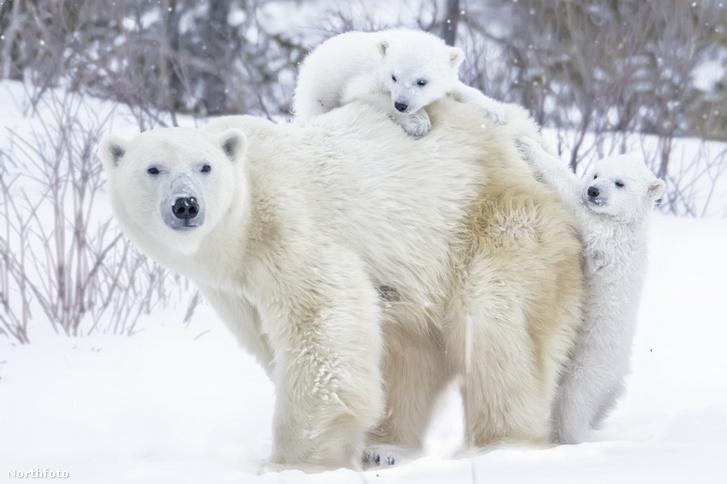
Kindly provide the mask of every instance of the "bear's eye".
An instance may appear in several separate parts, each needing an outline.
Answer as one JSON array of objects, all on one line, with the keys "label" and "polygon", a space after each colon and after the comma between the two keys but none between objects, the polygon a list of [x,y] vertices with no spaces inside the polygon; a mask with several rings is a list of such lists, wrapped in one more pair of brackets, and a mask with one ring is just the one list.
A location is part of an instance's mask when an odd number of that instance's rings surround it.
[{"label": "bear's eye", "polygon": [[426,86],[428,83],[428,81],[424,79],[420,79],[416,81],[417,86],[422,87]]},{"label": "bear's eye", "polygon": [[391,77],[392,81],[396,83],[397,81],[397,80],[396,76],[392,74]]},{"label": "bear's eye", "polygon": [[147,173],[152,176],[156,176],[160,174],[160,172],[159,168],[155,166],[152,166],[147,169]]},{"label": "bear's eye", "polygon": [[594,174],[593,178],[594,180],[598,178],[598,175],[596,174]]},{"label": "bear's eye", "polygon": [[200,172],[206,174],[211,172],[211,165],[206,163],[204,164],[203,164],[200,170]]},{"label": "bear's eye", "polygon": [[621,180],[617,180],[616,182],[615,180],[615,186],[619,188],[624,188],[625,184]]}]

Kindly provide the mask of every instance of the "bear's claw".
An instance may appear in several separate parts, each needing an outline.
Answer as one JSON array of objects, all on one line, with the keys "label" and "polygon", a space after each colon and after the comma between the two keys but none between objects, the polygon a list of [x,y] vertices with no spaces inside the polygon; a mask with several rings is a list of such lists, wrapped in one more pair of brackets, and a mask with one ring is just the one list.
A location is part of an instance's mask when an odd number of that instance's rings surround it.
[{"label": "bear's claw", "polygon": [[417,454],[417,450],[391,445],[381,444],[367,447],[363,452],[361,461],[364,467],[390,467],[400,464],[404,461],[414,458]]}]

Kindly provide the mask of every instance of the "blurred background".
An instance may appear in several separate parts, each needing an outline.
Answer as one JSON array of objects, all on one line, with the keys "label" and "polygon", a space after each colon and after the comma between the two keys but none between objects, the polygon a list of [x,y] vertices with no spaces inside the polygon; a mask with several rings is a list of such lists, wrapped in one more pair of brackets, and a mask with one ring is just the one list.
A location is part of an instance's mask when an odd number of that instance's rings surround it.
[{"label": "blurred background", "polygon": [[96,147],[99,136],[113,127],[136,131],[161,126],[204,123],[205,117],[246,112],[282,121],[287,120],[298,66],[311,49],[328,37],[350,29],[369,30],[400,26],[425,29],[466,50],[467,58],[461,75],[465,81],[497,99],[523,105],[531,112],[571,168],[577,172],[597,157],[633,150],[641,152],[655,172],[667,181],[668,192],[659,210],[679,216],[723,218],[727,215],[727,75],[727,9],[722,1],[647,0],[406,0],[402,1],[272,0],[0,0],[0,120],[4,127],[0,137],[0,335],[19,342],[29,342],[28,324],[34,317],[47,322],[57,332],[73,335],[100,329],[123,334],[134,333],[136,321],[157,306],[171,304],[171,293],[182,292],[183,320],[188,321],[200,299],[186,285],[143,257],[122,237],[110,219]]}]

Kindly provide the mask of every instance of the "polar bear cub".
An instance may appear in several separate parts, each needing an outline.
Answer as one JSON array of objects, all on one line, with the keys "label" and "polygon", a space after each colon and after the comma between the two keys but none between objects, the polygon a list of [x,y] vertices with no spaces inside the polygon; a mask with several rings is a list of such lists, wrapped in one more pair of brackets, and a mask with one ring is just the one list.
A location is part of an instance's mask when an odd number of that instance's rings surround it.
[{"label": "polar bear cub", "polygon": [[645,266],[648,213],[665,191],[664,181],[656,178],[641,160],[633,155],[614,156],[597,161],[581,182],[558,160],[529,138],[520,138],[518,144],[525,158],[537,174],[558,193],[565,204],[574,212],[584,244],[587,289],[584,325],[569,365],[563,375],[554,410],[554,439],[563,443],[578,443],[586,439],[590,430],[600,424],[623,391],[623,380],[628,372],[629,360]]},{"label": "polar bear cub", "polygon": [[381,107],[409,134],[417,137],[425,134],[432,128],[429,117],[423,108],[448,94],[461,102],[473,102],[479,104],[486,116],[501,125],[505,118],[503,105],[459,81],[458,72],[465,55],[460,48],[448,46],[436,36],[423,31],[402,29],[374,32],[353,31],[334,36],[316,47],[306,58],[301,67],[294,95],[293,112],[297,120],[305,120],[356,100],[362,100]]}]

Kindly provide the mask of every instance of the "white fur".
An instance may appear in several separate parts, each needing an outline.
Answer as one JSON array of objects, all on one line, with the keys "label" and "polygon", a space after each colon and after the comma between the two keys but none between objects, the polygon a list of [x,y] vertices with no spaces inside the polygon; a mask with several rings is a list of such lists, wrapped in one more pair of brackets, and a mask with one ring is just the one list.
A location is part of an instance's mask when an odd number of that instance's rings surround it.
[{"label": "white fur", "polygon": [[[429,107],[436,125],[428,136],[415,140],[395,128],[384,114],[356,102],[302,124],[277,124],[250,117],[221,118],[204,129],[178,128],[152,130],[130,140],[106,137],[100,150],[108,175],[112,208],[125,233],[152,258],[193,280],[247,349],[256,355],[276,383],[273,462],[288,466],[357,466],[366,443],[418,448],[437,397],[449,381],[460,378],[464,398],[468,444],[478,447],[500,441],[544,442],[550,435],[549,419],[559,372],[581,321],[582,276],[579,265],[580,244],[570,230],[570,218],[555,197],[533,179],[514,147],[514,132],[537,136],[537,129],[523,111],[510,106],[508,126],[483,122],[477,108],[447,100]],[[171,201],[177,196],[196,197],[206,220],[195,228],[173,229],[168,222]],[[159,168],[159,176],[147,173],[150,165]],[[212,168],[208,174],[199,169],[206,163]]]},{"label": "white fur", "polygon": [[[293,110],[296,119],[304,120],[355,100],[363,100],[385,111],[412,136],[423,136],[432,126],[424,107],[449,94],[459,101],[478,103],[487,117],[498,123],[505,122],[503,105],[459,81],[458,72],[465,55],[461,49],[448,46],[439,38],[424,31],[401,29],[374,32],[348,32],[334,36],[316,47],[306,58],[301,67],[295,92]],[[404,113],[395,109],[395,102],[402,102],[409,106]],[[379,93],[387,93],[388,100],[381,99]],[[425,86],[417,85],[420,80],[427,81]]]},{"label": "white fur", "polygon": [[[535,141],[526,138],[518,140],[521,149],[535,170],[561,197],[575,213],[583,240],[588,292],[585,309],[585,322],[571,361],[562,379],[560,393],[554,411],[554,438],[563,443],[584,442],[592,428],[596,428],[612,408],[624,389],[624,378],[628,372],[631,347],[635,328],[646,258],[647,217],[656,200],[664,194],[664,184],[654,176],[639,157],[632,155],[621,155],[598,160],[580,181],[558,159],[545,152]],[[598,189],[599,197],[588,197],[589,187]]]}]

